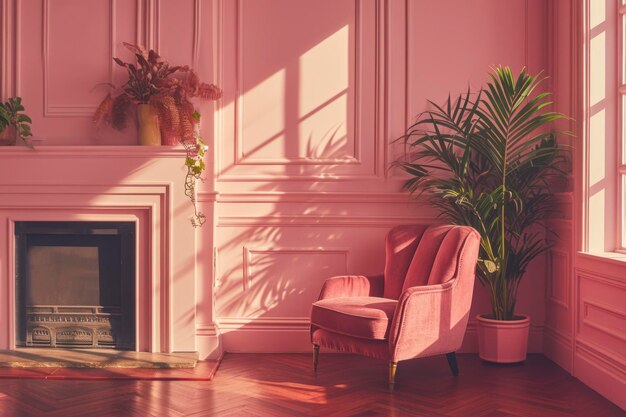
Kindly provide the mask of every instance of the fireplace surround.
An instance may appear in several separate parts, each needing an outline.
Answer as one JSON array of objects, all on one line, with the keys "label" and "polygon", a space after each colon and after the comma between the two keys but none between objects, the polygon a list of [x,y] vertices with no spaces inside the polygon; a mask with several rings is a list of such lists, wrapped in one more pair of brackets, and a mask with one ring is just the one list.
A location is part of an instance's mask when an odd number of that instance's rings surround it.
[{"label": "fireplace surround", "polygon": [[16,259],[15,285],[16,293],[16,347],[54,347],[108,348],[135,350],[135,231],[133,222],[15,222]]},{"label": "fireplace surround", "polygon": [[[193,229],[189,220],[194,212],[183,189],[184,172],[180,162],[185,153],[183,148],[126,146],[38,146],[35,152],[23,147],[12,147],[0,151],[0,272],[0,349],[9,350],[19,349],[16,322],[17,303],[15,286],[16,256],[15,227],[20,222],[130,222],[134,224],[136,265],[135,276],[135,351],[157,353],[180,352],[199,352],[199,359],[216,358],[221,354],[220,337],[213,320],[213,294],[211,262],[198,262],[199,257],[212,256],[213,239],[206,226],[200,230]],[[204,213],[211,219],[213,207],[211,196],[202,196],[198,200]],[[24,170],[23,166],[38,166],[37,170]]]}]

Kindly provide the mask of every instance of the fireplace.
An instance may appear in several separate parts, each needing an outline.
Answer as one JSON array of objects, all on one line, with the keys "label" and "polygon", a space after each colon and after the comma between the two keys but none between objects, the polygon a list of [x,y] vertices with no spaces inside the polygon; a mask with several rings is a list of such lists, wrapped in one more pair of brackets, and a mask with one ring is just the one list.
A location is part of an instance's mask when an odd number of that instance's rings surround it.
[{"label": "fireplace", "polygon": [[15,222],[16,260],[15,282],[16,298],[16,347],[54,347],[109,348],[134,350],[136,345],[135,334],[136,313],[135,302],[135,222]]}]

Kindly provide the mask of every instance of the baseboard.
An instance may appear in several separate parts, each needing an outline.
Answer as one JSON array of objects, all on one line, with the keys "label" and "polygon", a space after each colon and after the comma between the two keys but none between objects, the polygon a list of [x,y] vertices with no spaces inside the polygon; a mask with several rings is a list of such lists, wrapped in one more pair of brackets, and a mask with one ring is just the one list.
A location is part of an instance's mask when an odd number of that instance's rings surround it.
[{"label": "baseboard", "polygon": [[543,352],[545,356],[570,373],[572,373],[572,344],[571,335],[568,335],[559,330],[546,325],[544,328],[544,337]]},{"label": "baseboard", "polygon": [[199,360],[219,360],[224,354],[222,337],[217,327],[213,324],[205,324],[203,325],[198,325],[196,329],[196,349],[199,355]]},{"label": "baseboard", "polygon": [[[273,353],[310,352],[309,326],[308,321],[300,319],[262,319],[258,320],[242,319],[222,319],[219,324],[219,330],[222,343],[221,349],[227,352],[250,353]],[[478,353],[478,344],[476,332],[476,321],[469,321],[463,343],[459,353]],[[544,327],[540,325],[530,325],[528,353],[543,353],[543,333]]]},{"label": "baseboard", "polygon": [[579,341],[577,341],[574,357],[574,375],[584,383],[617,405],[624,410],[626,410],[626,398],[624,395],[624,388],[626,385],[626,364],[621,358],[607,352],[601,347]]},{"label": "baseboard", "polygon": [[282,330],[246,328],[245,329],[227,330],[222,333],[222,346],[225,352],[248,353],[299,353],[312,351],[308,326],[304,329],[298,329]]}]

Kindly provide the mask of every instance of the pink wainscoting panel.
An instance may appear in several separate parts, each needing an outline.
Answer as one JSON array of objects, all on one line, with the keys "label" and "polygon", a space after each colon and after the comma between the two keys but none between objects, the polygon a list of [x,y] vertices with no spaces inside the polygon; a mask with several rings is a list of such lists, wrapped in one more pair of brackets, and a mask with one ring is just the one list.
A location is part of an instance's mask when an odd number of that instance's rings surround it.
[{"label": "pink wainscoting panel", "polygon": [[[108,90],[101,84],[116,80],[112,57],[117,55],[122,40],[134,41],[135,3],[110,0],[99,0],[91,2],[76,0],[32,1],[28,0],[16,3],[15,26],[16,69],[13,82],[16,95],[22,96],[34,123],[34,132],[37,138],[44,140],[46,144],[98,144],[96,133],[91,124],[91,117],[96,107]],[[109,144],[132,143],[132,139],[123,135],[115,135],[115,141]]]},{"label": "pink wainscoting panel", "polygon": [[[626,408],[623,392],[626,385],[626,318],[623,300],[626,289],[626,262],[612,259],[616,254],[605,253],[597,257],[580,251],[601,252],[614,250],[616,226],[611,220],[617,218],[614,192],[615,180],[616,136],[615,73],[616,3],[609,0],[576,2],[554,2],[550,5],[551,39],[550,66],[552,70],[556,109],[573,117],[572,121],[565,121],[556,128],[575,132],[571,142],[574,146],[573,159],[574,174],[569,187],[573,192],[562,193],[558,208],[562,214],[549,222],[559,235],[550,254],[547,272],[544,353],[575,376],[620,406]],[[584,16],[587,12],[590,30],[586,33]],[[589,83],[583,78],[590,75]]]},{"label": "pink wainscoting panel", "polygon": [[544,54],[545,43],[531,50],[528,35],[537,30],[543,30],[541,20],[529,19],[531,6],[545,16],[545,5],[523,0],[506,1],[490,0],[478,3],[469,1],[444,0],[435,2],[423,1],[408,1],[407,21],[409,34],[408,55],[408,117],[412,120],[415,115],[427,108],[426,98],[440,103],[447,98],[449,91],[454,96],[467,90],[468,84],[477,89],[488,79],[486,71],[493,65],[507,65],[517,72],[531,60],[534,65],[545,69]]},{"label": "pink wainscoting panel", "polygon": [[555,239],[555,245],[548,254],[548,262],[546,270],[546,320],[544,332],[544,353],[562,367],[570,371],[572,370],[572,343],[573,339],[572,320],[572,293],[573,289],[572,278],[572,261],[571,250],[572,228],[571,219],[552,219],[549,224],[558,235],[558,239]]},{"label": "pink wainscoting panel", "polygon": [[[546,271],[546,324],[544,334],[544,353],[565,369],[572,372],[573,368],[573,275],[574,251],[578,249],[576,234],[573,229],[574,221],[574,204],[572,191],[574,179],[570,177],[569,182],[563,188],[568,191],[559,195],[556,218],[550,220],[549,225],[558,235],[552,239],[555,245],[548,255],[548,265]],[[551,87],[555,110],[578,119],[578,111],[577,102],[579,95],[575,85],[578,79],[578,72],[576,42],[578,26],[576,22],[577,10],[572,2],[552,2],[549,7],[549,21],[551,26],[548,34],[550,41],[548,63]],[[575,132],[576,137],[570,138],[562,135],[559,139],[561,143],[574,145],[574,149],[580,149],[581,136],[577,128],[577,120],[563,120],[555,126],[558,130]]]},{"label": "pink wainscoting panel", "polygon": [[222,120],[224,139],[217,168],[220,181],[267,181],[303,179],[342,179],[376,178],[381,172],[380,138],[376,129],[375,98],[378,79],[376,72],[376,49],[381,33],[376,26],[381,23],[380,0],[330,0],[294,3],[288,0],[267,0],[254,2],[240,1],[225,2],[220,14],[222,38],[221,53],[221,77],[224,90]]},{"label": "pink wainscoting panel", "polygon": [[[132,127],[127,133],[95,132],[88,117],[106,90],[97,83],[124,81],[124,72],[112,65],[111,56],[130,58],[121,41],[137,42],[156,49],[174,64],[193,64],[204,81],[214,81],[224,88],[224,97],[215,108],[202,102],[203,134],[210,144],[208,180],[201,186],[199,202],[208,219],[193,239],[185,221],[190,209],[178,186],[183,172],[179,161],[134,157],[113,168],[99,161],[84,175],[77,175],[74,164],[94,156],[77,156],[66,163],[50,162],[23,181],[39,181],[42,172],[54,171],[56,176],[45,179],[58,184],[78,182],[121,183],[152,178],[174,184],[170,209],[176,219],[165,225],[173,236],[170,249],[175,257],[160,265],[176,282],[171,314],[174,333],[173,350],[200,350],[202,356],[218,356],[222,349],[237,351],[273,351],[308,350],[307,310],[328,275],[348,273],[381,273],[384,259],[384,235],[395,224],[437,222],[436,213],[423,202],[412,202],[401,188],[403,177],[387,167],[400,154],[394,140],[405,131],[406,123],[426,107],[426,99],[439,100],[485,81],[490,65],[529,66],[534,72],[548,67],[546,41],[548,6],[540,0],[486,0],[478,7],[475,2],[411,0],[224,0],[146,1],[94,0],[88,7],[79,0],[6,0],[1,17],[16,47],[15,69],[3,60],[3,82],[22,95],[33,117],[35,134],[51,145],[133,144],[136,140]],[[531,352],[540,350],[544,317],[543,260],[539,260],[521,290],[520,308],[532,317]],[[473,313],[489,311],[486,292],[478,285]],[[474,326],[470,323],[465,350],[476,350]],[[20,155],[18,161],[29,162],[30,156]]]},{"label": "pink wainscoting panel", "polygon": [[575,337],[573,367],[575,376],[626,410],[626,401],[623,394],[626,386],[626,309],[623,301],[626,296],[626,283],[625,276],[626,266],[624,261],[611,261],[601,257],[579,254],[577,258],[574,284]]},{"label": "pink wainscoting panel", "polygon": [[[216,211],[217,281],[216,298],[218,318],[226,349],[245,351],[284,349],[309,350],[302,309],[273,295],[267,303],[263,290],[252,294],[244,286],[250,266],[249,250],[259,247],[265,250],[292,249],[294,265],[306,265],[309,258],[320,258],[331,275],[345,267],[339,254],[312,254],[308,249],[329,250],[344,248],[348,252],[348,273],[380,273],[384,252],[377,249],[388,228],[401,223],[433,223],[436,213],[421,204],[403,204],[398,190],[403,178],[386,170],[387,163],[397,157],[397,146],[391,143],[418,111],[425,109],[426,98],[439,100],[464,90],[469,82],[476,86],[486,79],[490,65],[507,64],[518,70],[526,64],[536,71],[547,68],[547,46],[545,41],[547,5],[538,1],[491,2],[478,8],[470,2],[385,1],[295,2],[265,0],[254,2],[225,2],[220,12],[221,36],[220,79],[225,91],[217,123],[221,138],[216,143],[216,187],[219,192]],[[266,276],[255,283],[262,289],[290,288],[305,305],[315,293],[308,286],[319,286],[327,276],[319,267],[282,269],[287,257],[273,254],[256,260],[268,263]],[[520,308],[532,317],[531,352],[542,351],[544,312],[544,260],[539,259],[520,291]],[[484,287],[476,286],[475,314],[490,310]],[[464,350],[476,351],[475,325],[470,323]],[[370,107],[382,102],[384,113],[371,113]],[[382,132],[374,128],[376,120],[380,126],[390,123]],[[367,71],[377,67],[380,72],[372,74]],[[354,102],[354,114],[348,113]]]}]

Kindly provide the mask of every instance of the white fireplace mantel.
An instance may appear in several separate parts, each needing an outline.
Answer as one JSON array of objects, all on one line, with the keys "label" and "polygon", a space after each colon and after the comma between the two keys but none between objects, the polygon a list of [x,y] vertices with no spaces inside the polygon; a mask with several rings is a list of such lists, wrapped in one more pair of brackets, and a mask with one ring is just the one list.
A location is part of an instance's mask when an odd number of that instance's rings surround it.
[{"label": "white fireplace mantel", "polygon": [[15,261],[13,228],[16,221],[134,221],[137,226],[137,269],[136,274],[137,296],[137,345],[139,351],[160,352],[198,351],[198,338],[205,338],[199,344],[207,345],[206,339],[218,337],[205,329],[212,323],[197,324],[196,311],[212,301],[203,299],[199,307],[196,287],[199,246],[196,231],[190,223],[193,208],[183,189],[185,172],[184,162],[185,150],[181,147],[100,146],[41,146],[34,150],[23,147],[0,148],[0,236],[5,236],[0,241],[0,349],[11,349],[15,347],[14,308]]}]

